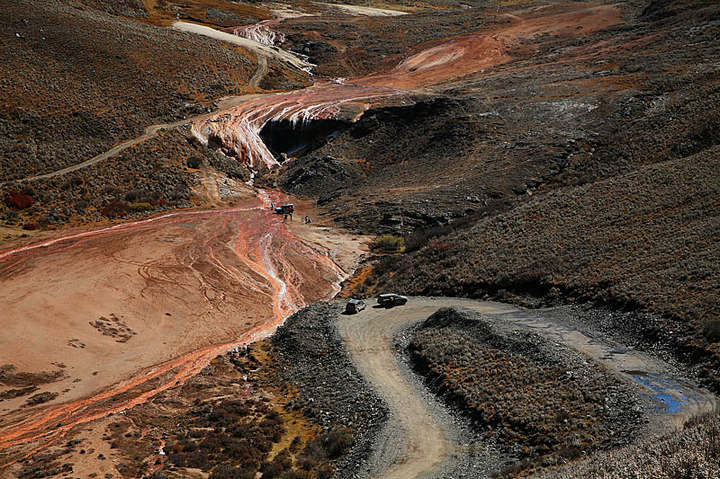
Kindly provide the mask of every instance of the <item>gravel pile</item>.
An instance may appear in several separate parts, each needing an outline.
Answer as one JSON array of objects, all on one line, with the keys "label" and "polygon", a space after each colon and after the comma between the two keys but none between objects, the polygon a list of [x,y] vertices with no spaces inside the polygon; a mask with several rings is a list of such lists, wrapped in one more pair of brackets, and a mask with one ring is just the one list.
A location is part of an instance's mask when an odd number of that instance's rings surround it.
[{"label": "gravel pile", "polygon": [[302,410],[309,419],[327,429],[343,425],[354,431],[354,444],[348,453],[338,460],[336,477],[341,478],[353,477],[353,472],[359,469],[366,460],[375,439],[387,416],[387,410],[380,398],[374,393],[353,365],[337,333],[334,322],[341,310],[340,306],[325,302],[321,302],[308,307],[291,316],[272,338],[272,343],[278,353],[281,374],[285,379],[299,388],[300,395],[291,406]]}]

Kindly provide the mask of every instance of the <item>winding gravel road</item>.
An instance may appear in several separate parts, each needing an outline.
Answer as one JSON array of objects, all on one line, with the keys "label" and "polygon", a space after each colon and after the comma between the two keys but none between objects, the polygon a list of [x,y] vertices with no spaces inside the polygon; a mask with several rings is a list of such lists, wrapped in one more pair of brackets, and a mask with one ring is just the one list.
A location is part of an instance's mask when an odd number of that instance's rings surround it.
[{"label": "winding gravel road", "polygon": [[[371,307],[357,315],[345,317],[339,321],[338,328],[357,368],[387,403],[392,413],[387,428],[394,431],[398,441],[384,441],[378,446],[385,450],[375,451],[376,463],[371,471],[371,477],[381,477],[387,479],[396,479],[418,477],[436,470],[455,446],[450,442],[445,425],[439,423],[432,415],[423,397],[419,395],[415,386],[407,381],[394,356],[392,342],[396,333],[428,317],[442,306],[470,306],[484,313],[505,313],[514,309],[502,304],[474,302],[470,304],[467,300],[420,298],[412,298],[406,306],[389,309]],[[392,458],[389,465],[387,458]]]},{"label": "winding gravel road", "polygon": [[504,304],[457,298],[439,298],[411,297],[406,305],[390,309],[370,307],[356,315],[343,317],[338,322],[338,330],[358,370],[387,403],[391,413],[386,429],[388,440],[379,441],[371,459],[370,477],[393,479],[421,477],[436,477],[449,455],[462,447],[450,441],[448,431],[451,426],[434,417],[420,390],[409,379],[393,353],[393,338],[397,333],[425,319],[442,307],[458,307],[468,309],[534,329],[548,338],[577,350],[592,360],[603,365],[611,372],[646,387],[649,400],[659,403],[650,422],[651,430],[659,433],[675,429],[691,416],[718,409],[717,397],[671,376],[667,365],[638,351],[619,349],[601,342],[567,326],[534,316],[530,311]]}]

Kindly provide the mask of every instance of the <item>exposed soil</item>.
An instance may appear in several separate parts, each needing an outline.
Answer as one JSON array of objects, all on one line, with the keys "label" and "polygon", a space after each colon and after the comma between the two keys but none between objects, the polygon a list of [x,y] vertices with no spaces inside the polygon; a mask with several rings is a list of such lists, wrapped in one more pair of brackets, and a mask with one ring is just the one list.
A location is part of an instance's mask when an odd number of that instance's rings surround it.
[{"label": "exposed soil", "polygon": [[[296,477],[479,477],[494,471],[513,473],[529,465],[550,466],[580,452],[625,444],[638,416],[625,406],[638,404],[622,380],[655,391],[641,400],[659,404],[650,431],[675,430],[692,414],[715,409],[715,399],[679,378],[679,372],[622,344],[672,355],[720,392],[718,167],[720,6],[704,0],[631,0],[595,3],[442,1],[240,3],[223,0],[11,0],[5,8],[0,126],[0,285],[4,302],[0,355],[0,373],[0,476],[142,477]],[[404,235],[405,252],[374,258],[348,283],[356,294],[389,291],[498,299],[534,307],[574,303],[602,305],[586,314],[555,310],[532,314],[510,306],[452,299],[425,300],[396,311],[370,309],[335,326],[338,305],[319,304],[294,316],[275,338],[252,351],[226,351],[265,336],[296,309],[334,294],[365,248],[359,235],[333,233],[333,223],[361,232]],[[691,424],[675,438],[640,443],[557,472],[568,476],[619,475],[631,457],[643,475],[716,476],[717,428],[713,418]],[[462,304],[494,312],[493,320],[431,321],[414,333],[406,329],[444,305]],[[448,409],[422,385],[398,351],[409,343],[417,370],[443,384],[456,408]],[[268,206],[291,201],[313,224],[283,223]],[[538,396],[537,403],[518,412],[516,391]],[[482,366],[501,361],[502,379],[488,379]],[[254,185],[303,195],[305,200],[249,188]],[[211,207],[142,219],[165,209]],[[576,350],[607,368],[583,363]],[[314,79],[301,71],[314,63]]]},{"label": "exposed soil", "polygon": [[[94,231],[77,233],[0,253],[4,266],[2,280],[9,307],[1,349],[5,356],[0,362],[17,364],[19,370],[44,371],[52,361],[64,361],[65,378],[40,387],[42,393],[54,394],[50,408],[19,410],[23,396],[4,400],[0,442],[4,459],[15,458],[32,443],[39,446],[62,437],[75,426],[136,405],[189,379],[221,352],[269,334],[287,316],[305,304],[334,295],[345,273],[332,258],[350,269],[360,247],[358,239],[341,238],[328,231],[314,233],[314,239],[304,241],[289,231],[280,216],[271,213],[269,203],[289,200],[276,194],[255,199],[234,191],[235,207],[206,211],[182,212]],[[337,251],[330,256],[320,242],[329,237]],[[309,226],[293,228],[301,235]]]}]

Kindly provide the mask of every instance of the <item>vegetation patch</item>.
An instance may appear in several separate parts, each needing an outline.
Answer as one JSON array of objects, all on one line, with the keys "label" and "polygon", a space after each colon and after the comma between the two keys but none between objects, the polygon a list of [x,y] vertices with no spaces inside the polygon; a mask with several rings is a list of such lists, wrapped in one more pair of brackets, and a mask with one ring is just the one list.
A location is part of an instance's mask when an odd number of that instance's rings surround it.
[{"label": "vegetation patch", "polygon": [[664,436],[643,441],[637,444],[606,452],[599,452],[590,457],[574,462],[564,467],[552,470],[536,476],[540,479],[571,479],[585,477],[601,477],[607,479],[624,479],[630,477],[688,479],[715,478],[720,477],[720,417],[716,414],[699,417],[686,423],[683,429]]},{"label": "vegetation patch", "polygon": [[45,371],[34,373],[30,372],[18,371],[15,365],[10,364],[0,365],[0,386],[5,386],[25,388],[53,382],[63,378],[64,374],[62,370],[50,371]]},{"label": "vegetation patch", "polygon": [[488,321],[475,313],[446,308],[440,310],[423,323],[410,342],[408,349],[414,367],[427,378],[430,386],[460,408],[486,437],[504,446],[508,452],[518,457],[523,468],[537,465],[548,466],[578,457],[594,449],[616,446],[619,441],[628,441],[631,433],[618,440],[614,433],[619,426],[628,431],[638,427],[640,415],[634,407],[638,402],[622,382],[607,375],[599,367],[586,363],[579,354],[549,342],[535,333],[500,324],[499,320]]},{"label": "vegetation patch", "polygon": [[59,393],[55,392],[43,392],[29,397],[26,402],[26,405],[31,406],[40,404],[48,402],[53,400],[58,397]]},{"label": "vegetation patch", "polygon": [[34,204],[34,200],[32,196],[23,192],[16,190],[10,190],[5,197],[5,204],[11,208],[20,209],[26,209],[30,207]]},{"label": "vegetation patch", "polygon": [[370,244],[371,250],[384,253],[399,253],[405,251],[405,242],[403,237],[386,234],[375,238]]},{"label": "vegetation patch", "polygon": [[133,330],[120,318],[119,318],[114,314],[110,314],[109,317],[101,316],[98,320],[90,322],[89,324],[105,336],[113,337],[118,343],[125,343],[138,333]]}]

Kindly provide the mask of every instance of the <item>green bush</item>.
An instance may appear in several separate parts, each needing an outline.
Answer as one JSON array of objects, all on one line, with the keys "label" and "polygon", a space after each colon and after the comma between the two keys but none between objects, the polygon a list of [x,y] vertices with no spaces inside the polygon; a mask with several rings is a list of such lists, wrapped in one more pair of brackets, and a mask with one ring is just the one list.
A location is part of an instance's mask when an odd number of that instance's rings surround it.
[{"label": "green bush", "polygon": [[154,209],[152,205],[149,203],[143,202],[140,202],[136,203],[132,203],[129,208],[133,211],[137,212],[148,211]]},{"label": "green bush", "polygon": [[405,243],[403,237],[386,234],[376,238],[376,239],[371,242],[370,246],[371,250],[388,253],[396,253],[404,251],[405,247]]}]

